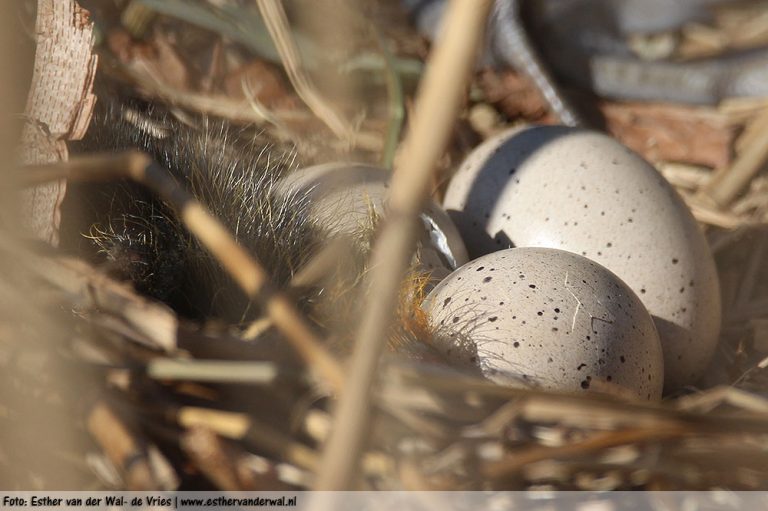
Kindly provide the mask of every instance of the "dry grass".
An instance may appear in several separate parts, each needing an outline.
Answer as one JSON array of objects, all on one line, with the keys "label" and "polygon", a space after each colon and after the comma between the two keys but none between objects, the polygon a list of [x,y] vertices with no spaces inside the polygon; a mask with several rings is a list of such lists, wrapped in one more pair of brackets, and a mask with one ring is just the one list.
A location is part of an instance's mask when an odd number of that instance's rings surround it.
[{"label": "dry grass", "polygon": [[[565,395],[533,389],[506,388],[454,370],[428,355],[402,356],[401,351],[416,352],[411,343],[430,336],[428,323],[419,307],[425,276],[412,273],[403,285],[413,239],[408,230],[432,183],[431,175],[447,143],[459,106],[466,60],[436,56],[452,63],[419,97],[393,181],[393,215],[376,237],[372,283],[362,318],[343,318],[346,323],[360,323],[353,356],[345,363],[337,360],[350,348],[329,353],[343,339],[322,339],[284,294],[262,291],[268,276],[200,207],[181,211],[187,226],[203,238],[249,295],[264,300],[268,315],[246,329],[187,323],[166,306],[142,296],[85,263],[24,242],[11,232],[0,231],[0,389],[0,429],[15,441],[0,447],[0,473],[6,487],[172,489],[180,485],[202,489],[250,490],[303,488],[460,489],[722,489],[768,489],[768,271],[764,263],[768,246],[768,182],[765,175],[766,100],[732,102],[720,107],[741,129],[732,166],[715,170],[683,163],[658,163],[661,170],[683,195],[706,231],[717,262],[723,290],[724,322],[718,354],[701,386],[653,404],[628,401],[608,387],[589,394]],[[153,99],[162,98],[186,120],[210,112],[235,122],[263,122],[266,117],[224,96],[187,89],[150,87],[142,76],[126,73],[129,84]],[[105,169],[146,171],[149,163],[141,157],[121,161],[115,155],[107,160],[73,160],[70,165],[24,169],[26,182],[63,176],[106,180]],[[293,285],[300,288],[321,278],[348,245],[338,239],[296,275]],[[277,138],[294,137],[311,113],[300,108],[289,111],[269,110]],[[387,122],[377,123],[373,111],[365,126],[381,128],[351,154],[377,161]],[[160,174],[147,181],[186,208],[193,203]],[[303,361],[278,348],[285,341],[294,343]],[[137,10],[130,17],[137,32],[148,19]],[[424,124],[424,118],[439,119],[440,133]],[[471,41],[451,40],[465,55]],[[765,37],[756,20],[750,29],[755,38]],[[392,334],[392,316],[404,323]],[[24,430],[33,417],[40,430]],[[464,0],[456,5],[477,7],[475,0]],[[387,340],[394,349],[382,356]],[[701,32],[690,37],[703,42]]]}]

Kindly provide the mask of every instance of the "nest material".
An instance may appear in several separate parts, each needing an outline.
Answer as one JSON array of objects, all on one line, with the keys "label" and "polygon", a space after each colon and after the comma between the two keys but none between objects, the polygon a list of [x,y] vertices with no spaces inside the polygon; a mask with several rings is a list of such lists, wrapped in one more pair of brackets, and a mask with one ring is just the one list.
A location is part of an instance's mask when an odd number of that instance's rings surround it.
[{"label": "nest material", "polygon": [[[0,362],[4,381],[0,388],[0,421],[6,441],[0,449],[0,472],[5,489],[53,488],[198,489],[252,490],[310,488],[319,465],[319,450],[331,427],[327,392],[315,385],[309,373],[271,332],[269,323],[252,325],[253,341],[237,329],[187,323],[164,305],[112,280],[85,262],[21,245],[5,233],[0,239]],[[725,207],[695,201],[713,177],[707,169],[668,166],[664,173],[691,200],[698,218],[707,225],[724,289],[725,318],[720,350],[708,375],[706,391],[695,390],[657,404],[628,403],[609,386],[600,394],[562,395],[530,389],[509,389],[453,370],[426,358],[390,356],[381,367],[373,403],[376,417],[363,459],[361,484],[376,489],[713,489],[768,489],[768,275],[762,267],[767,239],[764,225],[768,193],[762,176],[754,177],[746,194]],[[211,274],[215,263],[205,255],[203,273],[183,256],[195,242],[188,237],[174,238],[169,246],[159,244],[158,232],[181,232],[168,208],[148,197],[115,222],[104,221],[90,232],[100,248],[123,262],[124,234],[154,257],[164,258],[171,267],[183,260],[189,274]],[[282,227],[298,237],[286,240],[274,234],[259,250],[312,239],[298,209],[287,210],[284,203],[270,211],[285,211]],[[405,345],[429,328],[418,312],[418,283],[404,294]],[[178,172],[219,216],[226,218],[238,193],[209,194],[205,185],[184,172]],[[284,286],[307,258],[292,259],[295,246],[263,254],[289,260],[275,263],[277,282]],[[255,172],[259,165],[230,166],[229,148],[212,146],[223,171]],[[158,142],[141,141],[143,147],[154,144],[155,158],[172,168],[195,157],[178,160]],[[144,290],[166,300],[156,290],[168,288],[165,271],[136,280],[153,282]],[[239,226],[251,236],[265,233],[262,225]],[[144,267],[146,252],[130,259]],[[136,273],[131,267],[120,266],[116,273]],[[269,190],[271,178],[255,178]],[[743,125],[757,118],[741,113]],[[260,153],[252,163],[264,163]],[[149,128],[163,130],[163,122]]]}]

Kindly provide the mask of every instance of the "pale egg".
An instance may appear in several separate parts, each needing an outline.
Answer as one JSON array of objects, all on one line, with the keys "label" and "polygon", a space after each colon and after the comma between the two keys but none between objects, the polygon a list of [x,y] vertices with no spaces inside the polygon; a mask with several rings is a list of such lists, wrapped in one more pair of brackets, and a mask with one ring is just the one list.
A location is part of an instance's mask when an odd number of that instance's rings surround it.
[{"label": "pale egg", "polygon": [[614,274],[595,262],[570,252],[543,248],[516,248],[491,253],[464,265],[435,287],[424,302],[423,307],[435,332],[435,347],[452,363],[462,368],[478,369],[486,377],[501,384],[567,391],[593,390],[607,384],[620,386],[641,399],[660,399],[663,385],[663,358],[659,338],[652,319],[634,292]]},{"label": "pale egg", "polygon": [[[309,202],[309,212],[329,234],[341,234],[356,236],[372,233],[375,222],[385,216],[390,173],[385,169],[365,164],[335,162],[300,169],[288,175],[278,186],[278,190],[288,191]],[[416,255],[420,269],[431,274],[433,282],[439,281],[468,260],[466,249],[457,228],[441,206],[430,200],[420,216],[422,228],[419,237],[419,249]]]},{"label": "pale egg", "polygon": [[611,137],[591,131],[551,126],[512,130],[486,141],[465,160],[451,181],[443,205],[458,227],[473,257],[509,247],[547,247],[565,250],[590,258],[614,272],[636,292],[655,321],[664,349],[667,388],[671,390],[696,381],[711,359],[717,343],[721,316],[719,287],[714,262],[705,238],[685,203],[663,177],[647,162]]}]

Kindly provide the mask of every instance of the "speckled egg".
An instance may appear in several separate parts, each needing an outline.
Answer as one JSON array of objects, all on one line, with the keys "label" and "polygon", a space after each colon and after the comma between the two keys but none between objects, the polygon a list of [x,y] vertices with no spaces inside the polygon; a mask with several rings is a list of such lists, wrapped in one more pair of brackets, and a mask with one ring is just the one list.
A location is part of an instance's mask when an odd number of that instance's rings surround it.
[{"label": "speckled egg", "polygon": [[487,377],[502,384],[521,385],[525,384],[563,391],[588,390],[606,382],[624,387],[642,399],[660,399],[663,383],[663,358],[659,338],[652,319],[634,292],[613,273],[591,260],[566,251],[542,248],[518,248],[499,251],[479,258],[463,266],[441,282],[428,296],[423,306],[436,333],[436,347],[457,366],[477,368]]},{"label": "speckled egg", "polygon": [[720,294],[715,266],[706,240],[684,202],[662,176],[643,159],[610,137],[596,132],[560,127],[534,127],[506,132],[485,142],[468,157],[451,181],[443,205],[456,223],[472,256],[477,256],[508,247],[546,247],[562,249],[593,259],[616,274],[635,291],[651,314],[661,337],[665,360],[667,388],[671,390],[697,381],[714,353],[720,328]]},{"label": "speckled egg", "polygon": [[[331,234],[357,235],[371,229],[375,218],[385,216],[389,172],[383,168],[357,163],[340,163],[336,162],[304,168],[289,174],[278,187],[283,190],[289,190],[305,197],[310,202],[310,213],[318,219],[318,223]],[[458,230],[444,210],[431,200],[420,216],[423,228],[419,240],[418,261],[422,269],[431,273],[434,280],[440,280],[468,260],[466,249]]]}]

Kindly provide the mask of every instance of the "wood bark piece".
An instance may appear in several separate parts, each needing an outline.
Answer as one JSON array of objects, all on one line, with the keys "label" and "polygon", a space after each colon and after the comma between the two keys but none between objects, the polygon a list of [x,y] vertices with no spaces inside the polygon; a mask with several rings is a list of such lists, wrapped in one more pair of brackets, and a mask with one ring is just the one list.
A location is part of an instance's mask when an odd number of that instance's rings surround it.
[{"label": "wood bark piece", "polygon": [[115,317],[128,327],[131,340],[152,349],[173,353],[177,348],[178,320],[173,312],[166,306],[149,300],[140,296],[127,285],[115,281],[97,271],[87,263],[74,259],[35,258],[37,270],[45,280],[71,295],[80,310],[93,311]]},{"label": "wood bark piece", "polygon": [[623,143],[653,162],[660,161],[682,162],[720,168],[730,165],[733,156],[732,150],[737,134],[737,127],[731,123],[727,116],[714,109],[667,104],[645,103],[622,103],[604,102],[599,106],[605,118],[608,131]]},{"label": "wood bark piece", "polygon": [[[89,19],[89,13],[77,5],[74,0],[38,0],[38,13],[36,25],[37,45],[32,81],[25,112],[26,122],[22,134],[21,162],[25,164],[38,164],[53,163],[66,160],[68,155],[65,141],[81,139],[89,124],[96,98],[91,92],[97,64],[97,57],[92,54],[93,26]],[[60,180],[22,192],[23,223],[27,232],[54,245],[58,244],[58,228],[60,221],[60,206],[66,190],[66,181]]]},{"label": "wood bark piece", "polygon": [[[731,116],[715,108],[697,107],[659,103],[602,101],[598,106],[604,117],[607,130],[620,141],[652,162],[667,161],[702,165],[715,168],[724,168],[732,163],[735,138],[738,134],[738,127]],[[512,119],[521,119],[531,122],[551,124],[556,121],[540,94],[526,77],[512,71],[497,72],[487,71],[481,74],[478,82],[488,101]]]}]

